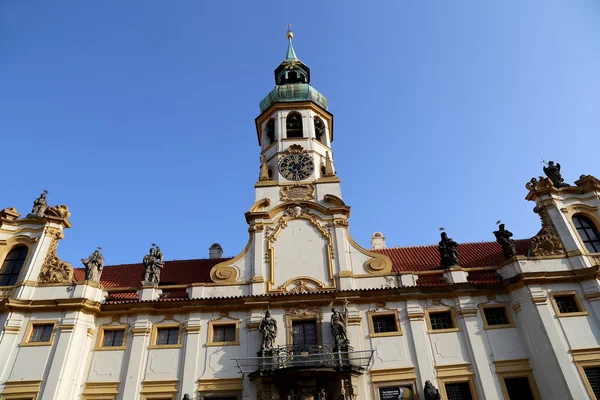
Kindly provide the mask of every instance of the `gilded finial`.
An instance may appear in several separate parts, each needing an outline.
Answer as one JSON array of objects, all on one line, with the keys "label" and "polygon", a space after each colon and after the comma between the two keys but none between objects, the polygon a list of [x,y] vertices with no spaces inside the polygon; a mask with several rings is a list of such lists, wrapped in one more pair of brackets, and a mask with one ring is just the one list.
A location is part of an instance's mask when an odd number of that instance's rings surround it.
[{"label": "gilded finial", "polygon": [[291,30],[291,24],[287,24],[288,28],[287,33],[287,38],[291,40],[293,37],[293,32]]}]

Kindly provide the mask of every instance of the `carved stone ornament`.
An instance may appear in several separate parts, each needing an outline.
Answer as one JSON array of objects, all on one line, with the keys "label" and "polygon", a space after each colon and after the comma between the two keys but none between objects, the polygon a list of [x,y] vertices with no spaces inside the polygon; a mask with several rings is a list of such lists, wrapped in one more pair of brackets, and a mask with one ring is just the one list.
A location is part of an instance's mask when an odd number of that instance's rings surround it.
[{"label": "carved stone ornament", "polygon": [[57,206],[50,207],[46,209],[45,214],[48,216],[60,218],[65,218],[65,219],[69,218],[71,214],[70,213],[67,206],[65,205],[55,205]]},{"label": "carved stone ornament", "polygon": [[16,209],[12,207],[8,207],[0,211],[0,219],[5,219],[11,221],[18,219],[20,215]]},{"label": "carved stone ornament", "polygon": [[287,148],[284,153],[287,154],[307,154],[307,152],[301,145],[295,144],[293,144]]},{"label": "carved stone ornament", "polygon": [[424,396],[425,400],[440,400],[441,396],[438,389],[428,380],[427,380],[424,387]]},{"label": "carved stone ornament", "polygon": [[369,259],[365,262],[365,266],[368,272],[373,273],[391,273],[392,265],[386,259],[374,257]]},{"label": "carved stone ornament", "polygon": [[38,283],[70,283],[73,278],[73,267],[68,263],[59,259],[56,253],[59,240],[63,238],[64,236],[61,230],[54,228],[47,228],[46,235],[52,238],[50,246],[38,277]]},{"label": "carved stone ornament", "polygon": [[533,256],[548,256],[565,254],[564,247],[547,211],[536,206],[533,211],[539,215],[542,223],[542,228],[538,234],[530,239],[530,254]]},{"label": "carved stone ornament", "polygon": [[231,283],[237,281],[239,274],[238,269],[233,266],[227,265],[217,265],[211,269],[210,276],[212,281],[216,283]]},{"label": "carved stone ornament", "polygon": [[280,188],[280,201],[311,201],[315,199],[315,189],[313,185],[305,184],[294,185],[284,186]]},{"label": "carved stone ornament", "polygon": [[314,317],[318,319],[322,319],[322,310],[314,306],[310,306],[305,303],[298,303],[297,307],[293,307],[286,310],[285,315],[286,316],[297,318],[301,319],[306,318]]},{"label": "carved stone ornament", "polygon": [[319,287],[315,284],[302,279],[297,280],[293,281],[283,289],[283,292],[289,294],[299,294],[312,293],[318,291]]}]

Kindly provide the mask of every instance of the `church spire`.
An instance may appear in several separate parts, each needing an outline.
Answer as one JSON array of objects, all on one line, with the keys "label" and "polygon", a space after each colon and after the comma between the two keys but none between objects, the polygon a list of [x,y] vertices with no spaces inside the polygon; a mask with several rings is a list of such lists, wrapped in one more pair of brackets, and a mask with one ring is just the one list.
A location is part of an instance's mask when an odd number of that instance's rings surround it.
[{"label": "church spire", "polygon": [[295,53],[292,42],[293,37],[293,33],[291,30],[291,24],[288,24],[287,39],[288,37],[288,48],[286,56],[285,61],[295,60],[299,60],[298,59]]},{"label": "church spire", "polygon": [[305,84],[310,84],[310,69],[303,62],[298,59],[292,44],[293,34],[290,23],[288,26],[288,30],[286,35],[288,40],[288,47],[285,60],[275,69],[275,77],[276,85]]}]

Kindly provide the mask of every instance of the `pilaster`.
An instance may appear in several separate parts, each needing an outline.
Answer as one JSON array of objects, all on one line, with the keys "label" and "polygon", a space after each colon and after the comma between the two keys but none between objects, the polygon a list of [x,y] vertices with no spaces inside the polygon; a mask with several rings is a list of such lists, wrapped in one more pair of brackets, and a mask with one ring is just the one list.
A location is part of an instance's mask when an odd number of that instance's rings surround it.
[{"label": "pilaster", "polygon": [[0,382],[5,382],[8,378],[10,371],[9,367],[14,363],[9,363],[9,359],[14,357],[17,344],[17,340],[22,329],[24,329],[23,325],[24,315],[16,312],[11,312],[8,316],[7,320],[0,335]]},{"label": "pilaster", "polygon": [[180,382],[180,392],[181,396],[186,393],[191,395],[192,397],[196,390],[195,384],[199,373],[197,370],[197,360],[200,350],[201,313],[191,313],[189,318],[184,328],[184,346],[182,350],[182,354],[184,358],[182,378]]},{"label": "pilaster", "polygon": [[141,383],[145,372],[144,367],[147,354],[147,348],[149,344],[151,328],[151,323],[148,315],[139,315],[133,325],[130,331],[133,337],[131,341],[131,349],[129,353],[129,358],[127,362],[127,373],[125,381],[122,384],[122,390],[121,399],[137,399],[141,388]]},{"label": "pilaster", "polygon": [[407,315],[409,322],[410,332],[407,337],[413,341],[412,346],[418,351],[415,351],[417,367],[417,386],[422,388],[427,380],[435,382],[435,377],[433,360],[434,358],[432,352],[425,319],[425,312],[418,302],[410,300],[407,303]]}]

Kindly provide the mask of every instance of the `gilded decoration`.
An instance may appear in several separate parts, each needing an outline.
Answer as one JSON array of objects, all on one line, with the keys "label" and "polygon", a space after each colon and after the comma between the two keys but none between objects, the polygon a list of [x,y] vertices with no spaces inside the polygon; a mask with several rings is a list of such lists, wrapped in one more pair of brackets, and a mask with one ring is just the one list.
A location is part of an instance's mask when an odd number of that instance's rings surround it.
[{"label": "gilded decoration", "polygon": [[530,254],[533,256],[546,256],[561,255],[565,252],[564,247],[552,222],[547,210],[536,206],[533,211],[539,215],[542,223],[542,228],[538,234],[530,239]]},{"label": "gilded decoration", "polygon": [[62,218],[64,219],[68,219],[71,215],[66,205],[59,205],[51,207],[50,207],[45,211],[45,215],[52,217]]},{"label": "gilded decoration", "polygon": [[299,278],[295,278],[281,286],[283,293],[290,294],[300,294],[313,293],[318,291],[323,288],[323,284],[311,278],[307,277],[303,277]]},{"label": "gilded decoration", "polygon": [[265,262],[269,264],[270,268],[270,277],[267,283],[267,290],[270,292],[280,292],[284,291],[280,288],[273,290],[273,286],[275,281],[275,262],[274,249],[273,245],[281,231],[287,227],[288,221],[295,219],[306,219],[316,228],[326,242],[325,247],[326,252],[327,264],[329,275],[328,279],[333,284],[330,286],[323,286],[322,289],[333,289],[336,287],[334,279],[333,266],[334,255],[333,248],[333,240],[331,232],[327,225],[319,222],[320,218],[310,212],[306,206],[298,204],[288,207],[280,218],[276,222],[273,226],[266,226],[265,230],[265,234],[267,241],[265,256]]},{"label": "gilded decoration", "polygon": [[73,267],[68,263],[59,259],[57,255],[57,249],[58,243],[64,236],[61,230],[56,228],[48,227],[45,232],[51,239],[51,243],[45,259],[38,277],[38,283],[70,283],[73,278]]},{"label": "gilded decoration", "polygon": [[313,185],[307,184],[300,184],[296,185],[288,185],[280,187],[280,201],[311,201],[315,199],[315,189]]},{"label": "gilded decoration", "polygon": [[363,254],[372,257],[365,262],[365,268],[369,273],[374,274],[382,274],[380,275],[390,274],[392,271],[392,262],[390,258],[386,255],[366,250],[356,243],[350,235],[348,231],[346,231],[347,238],[351,246]]},{"label": "gilded decoration", "polygon": [[291,144],[284,152],[284,154],[308,154],[307,150],[305,150],[301,145],[295,144]]},{"label": "gilded decoration", "polygon": [[239,274],[238,269],[232,266],[224,265],[220,266],[218,265],[210,271],[210,276],[212,281],[216,283],[231,283],[237,281]]}]

